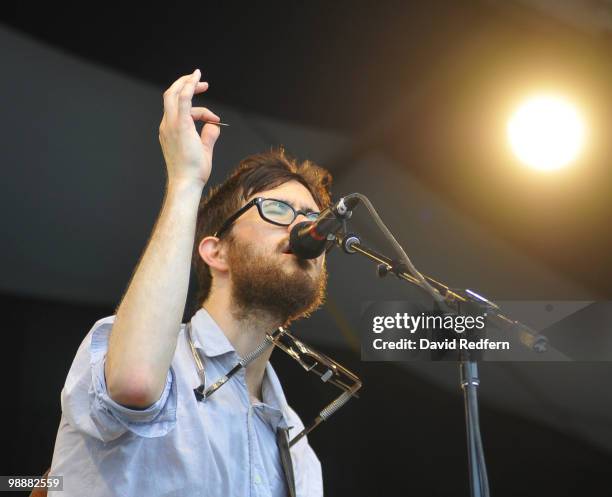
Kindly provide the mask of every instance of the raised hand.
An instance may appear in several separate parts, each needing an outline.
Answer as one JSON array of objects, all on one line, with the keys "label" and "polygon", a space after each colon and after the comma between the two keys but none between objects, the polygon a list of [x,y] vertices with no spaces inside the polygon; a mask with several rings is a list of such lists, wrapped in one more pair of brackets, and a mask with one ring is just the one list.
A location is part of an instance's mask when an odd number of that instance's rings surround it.
[{"label": "raised hand", "polygon": [[203,107],[192,107],[193,95],[205,92],[208,88],[208,82],[200,82],[201,72],[197,69],[190,75],[183,76],[174,82],[163,94],[164,108],[164,114],[159,129],[159,138],[166,164],[169,183],[180,182],[189,182],[204,186],[209,178],[211,172],[213,151],[214,145],[220,133],[219,127],[214,124],[205,124],[200,134],[196,130],[195,121],[219,122],[220,118],[207,108]]}]

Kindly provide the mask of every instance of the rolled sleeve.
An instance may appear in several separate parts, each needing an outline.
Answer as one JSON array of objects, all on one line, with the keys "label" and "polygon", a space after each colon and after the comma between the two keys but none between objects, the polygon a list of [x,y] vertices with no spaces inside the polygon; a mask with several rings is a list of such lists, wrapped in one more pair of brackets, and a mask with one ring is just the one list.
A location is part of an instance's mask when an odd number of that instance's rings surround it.
[{"label": "rolled sleeve", "polygon": [[68,376],[62,395],[62,408],[67,416],[77,428],[105,442],[112,441],[127,432],[143,437],[151,438],[164,436],[173,429],[176,423],[176,412],[177,400],[176,383],[172,366],[168,372],[163,393],[156,403],[143,410],[132,409],[119,404],[109,396],[105,380],[104,367],[110,333],[114,320],[113,316],[99,321],[94,326],[80,348]]}]

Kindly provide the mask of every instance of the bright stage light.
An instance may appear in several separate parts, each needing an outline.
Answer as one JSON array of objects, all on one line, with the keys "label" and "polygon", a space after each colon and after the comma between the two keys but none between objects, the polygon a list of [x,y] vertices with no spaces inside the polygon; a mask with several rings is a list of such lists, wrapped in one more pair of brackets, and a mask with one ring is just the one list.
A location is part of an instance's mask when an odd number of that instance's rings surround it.
[{"label": "bright stage light", "polygon": [[567,102],[560,98],[551,96],[538,96],[526,101],[514,114],[509,121],[507,129],[509,141],[514,152],[521,162],[540,170],[555,170],[568,164],[576,158],[583,145],[585,132],[585,126],[577,110]]}]

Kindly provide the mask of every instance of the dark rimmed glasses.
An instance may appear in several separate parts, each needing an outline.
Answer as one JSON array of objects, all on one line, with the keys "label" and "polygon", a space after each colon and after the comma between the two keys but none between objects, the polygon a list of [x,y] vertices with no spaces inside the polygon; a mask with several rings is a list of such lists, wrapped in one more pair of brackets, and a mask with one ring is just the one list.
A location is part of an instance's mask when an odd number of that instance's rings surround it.
[{"label": "dark rimmed glasses", "polygon": [[284,201],[276,199],[271,199],[260,197],[256,197],[250,201],[227,219],[222,225],[214,234],[215,237],[221,237],[240,216],[253,206],[257,206],[260,217],[264,220],[272,224],[280,226],[288,226],[292,224],[298,215],[302,214],[310,221],[314,221],[319,217],[319,212],[299,210],[294,209],[291,205]]}]

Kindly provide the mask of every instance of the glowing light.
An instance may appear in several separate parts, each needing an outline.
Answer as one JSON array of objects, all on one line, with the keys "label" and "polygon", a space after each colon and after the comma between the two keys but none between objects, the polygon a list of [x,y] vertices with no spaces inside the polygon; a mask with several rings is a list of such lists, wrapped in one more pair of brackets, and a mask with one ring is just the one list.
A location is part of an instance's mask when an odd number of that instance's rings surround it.
[{"label": "glowing light", "polygon": [[560,98],[551,96],[538,96],[526,101],[514,114],[509,121],[507,129],[509,142],[514,152],[521,162],[540,170],[553,170],[563,167],[576,159],[584,143],[585,131],[585,126],[577,110],[566,101]]}]

